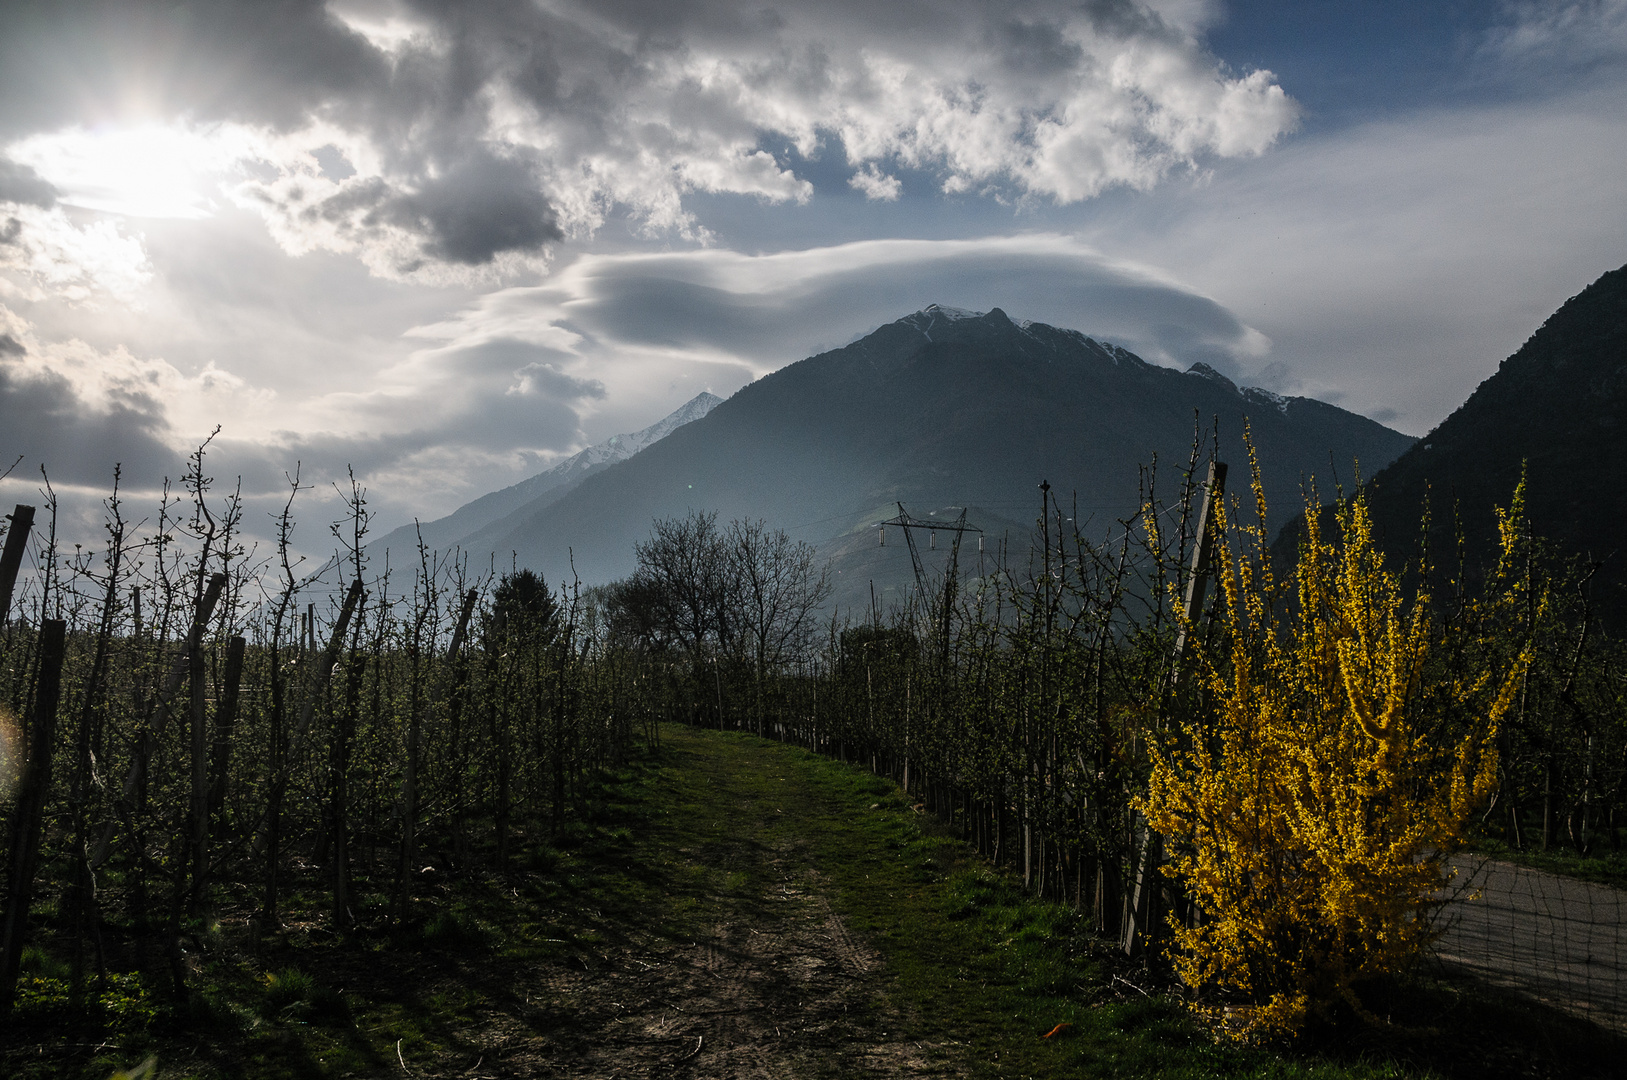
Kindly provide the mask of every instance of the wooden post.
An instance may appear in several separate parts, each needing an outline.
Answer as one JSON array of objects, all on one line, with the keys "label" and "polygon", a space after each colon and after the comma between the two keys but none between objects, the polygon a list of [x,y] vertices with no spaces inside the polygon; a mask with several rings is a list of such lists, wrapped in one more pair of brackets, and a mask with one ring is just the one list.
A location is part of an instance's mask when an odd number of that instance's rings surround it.
[{"label": "wooden post", "polygon": [[220,815],[223,811],[228,782],[231,737],[238,717],[241,679],[245,657],[246,641],[241,635],[230,638],[220,697],[215,710],[210,767],[210,784],[208,812],[211,822],[211,833],[218,831]]},{"label": "wooden post", "polygon": [[4,627],[8,621],[16,581],[31,530],[35,513],[35,507],[18,503],[10,517],[11,524],[8,531],[3,551],[0,555],[0,628]]},{"label": "wooden post", "polygon": [[65,646],[65,620],[44,620],[41,626],[38,678],[27,734],[27,745],[12,820],[8,870],[8,905],[0,935],[0,1016],[9,1015],[13,1002],[42,840],[45,805],[49,789]]},{"label": "wooden post", "polygon": [[[308,730],[313,720],[316,700],[327,686],[338,660],[349,624],[362,600],[364,593],[362,580],[358,577],[352,583],[342,604],[338,619],[332,629],[327,647],[310,673],[310,679],[306,686],[299,727],[294,737],[299,738]],[[335,855],[334,878],[335,886],[334,911],[336,925],[344,925],[347,920],[346,878],[344,829],[341,822],[331,822],[339,849]],[[345,763],[340,762],[338,774],[331,778],[339,787],[332,805],[342,806]],[[314,618],[311,632],[314,638]]]},{"label": "wooden post", "polygon": [[[1221,497],[1227,472],[1227,464],[1211,460],[1204,489],[1183,612],[1184,616],[1175,641],[1170,680],[1171,690],[1177,690],[1184,684],[1184,658],[1191,630],[1195,630],[1203,610],[1215,541],[1214,504]],[[1120,946],[1127,955],[1134,957],[1157,937],[1159,917],[1155,898],[1162,893],[1159,867],[1163,860],[1163,837],[1146,825],[1139,813],[1132,816],[1132,841],[1139,839],[1139,852],[1134,872],[1134,881]]]},{"label": "wooden post", "polygon": [[[358,579],[353,582],[342,604],[340,614],[332,630],[328,645],[311,672],[302,706],[299,727],[295,734],[296,738],[302,736],[308,729],[314,717],[315,699],[326,686],[336,665],[348,625],[363,594],[362,582]],[[315,637],[314,610],[310,632],[313,643]]]},{"label": "wooden post", "polygon": [[1215,503],[1223,492],[1228,467],[1224,462],[1210,461],[1205,491],[1198,522],[1197,541],[1194,547],[1184,607],[1184,619],[1178,629],[1172,664],[1172,684],[1177,690],[1184,680],[1185,666],[1183,662],[1190,630],[1195,630],[1201,617],[1208,586],[1209,571],[1216,537],[1213,525]]},{"label": "wooden post", "polygon": [[209,737],[207,718],[207,691],[204,650],[200,647],[190,651],[188,659],[190,760],[191,768],[190,808],[192,869],[188,908],[191,913],[196,914],[202,901],[207,869],[209,788],[208,761]]}]

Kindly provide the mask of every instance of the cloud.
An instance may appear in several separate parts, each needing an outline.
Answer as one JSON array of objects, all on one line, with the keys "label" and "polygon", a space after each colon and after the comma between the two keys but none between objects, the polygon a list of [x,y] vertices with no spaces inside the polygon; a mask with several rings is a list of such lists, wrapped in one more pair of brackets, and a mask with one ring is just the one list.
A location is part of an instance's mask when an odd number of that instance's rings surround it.
[{"label": "cloud", "polygon": [[1273,340],[1271,376],[1257,379],[1274,389],[1322,397],[1421,435],[1451,412],[1566,299],[1627,259],[1627,125],[1619,95],[1589,90],[1545,100],[1426,111],[1319,134],[1244,167],[1222,169],[1196,193],[1173,184],[1082,233],[1097,248],[1180,269],[1184,280],[1247,320]]},{"label": "cloud", "polygon": [[14,315],[0,307],[0,324],[10,327],[0,335],[0,431],[5,433],[0,453],[8,463],[21,453],[26,455],[27,473],[38,476],[39,465],[46,465],[54,482],[72,485],[106,485],[110,480],[114,463],[124,463],[127,473],[153,483],[181,462],[169,444],[170,432],[157,381],[128,354],[91,358],[83,346],[36,355],[39,350],[23,344],[28,335]]},{"label": "cloud", "polygon": [[450,6],[421,0],[220,2],[172,5],[100,3],[66,13],[0,14],[0,95],[11,104],[0,138],[33,145],[30,161],[45,182],[73,189],[81,204],[144,213],[209,212],[191,177],[227,171],[170,152],[156,157],[190,174],[92,203],[97,185],[123,183],[74,168],[109,156],[44,152],[90,112],[104,115],[89,145],[104,151],[118,140],[208,146],[237,154],[231,198],[260,212],[288,252],[354,252],[378,275],[436,281],[508,278],[545,269],[549,244],[593,235],[616,216],[641,233],[702,241],[714,239],[686,202],[694,194],[742,195],[772,203],[805,203],[815,191],[779,147],[792,146],[802,159],[845,158],[856,187],[872,200],[898,198],[897,166],[932,176],[943,190],[1071,203],[1116,187],[1143,189],[1212,160],[1261,154],[1295,125],[1296,109],[1267,71],[1232,74],[1201,44],[1208,5],[1178,2],[1028,0],[995,8],[976,0],[738,4],[503,0]]},{"label": "cloud", "polygon": [[378,176],[334,169],[332,161],[348,161],[331,144],[320,148],[326,155],[295,153],[283,159],[285,169],[274,181],[245,180],[233,191],[237,203],[263,214],[285,250],[297,255],[318,249],[357,254],[379,276],[428,282],[493,279],[547,266],[546,245],[564,238],[555,208],[539,190],[534,165],[523,157],[499,157],[482,148],[452,161],[444,171],[407,185]]},{"label": "cloud", "polygon": [[863,193],[867,199],[881,201],[897,201],[901,191],[901,183],[896,177],[882,173],[876,167],[874,163],[870,163],[864,170],[854,173],[849,182],[849,186]]},{"label": "cloud", "polygon": [[399,197],[387,211],[398,222],[427,236],[425,251],[430,257],[467,265],[482,265],[503,252],[533,250],[563,237],[551,205],[534,187],[528,167],[522,162],[481,153],[460,159],[453,168],[410,194]]},{"label": "cloud", "polygon": [[0,297],[14,296],[38,300],[52,295],[75,303],[105,297],[132,304],[150,280],[153,273],[140,240],[124,232],[115,221],[100,219],[77,225],[58,204],[47,208],[34,203],[0,201]]},{"label": "cloud", "polygon": [[841,346],[862,333],[933,303],[985,310],[997,304],[1013,315],[1073,328],[1125,345],[1150,360],[1184,367],[1200,359],[1233,372],[1254,366],[1270,347],[1266,339],[1218,303],[1149,268],[1107,257],[1065,236],[1039,235],[964,241],[869,241],[801,251],[754,255],[714,250],[663,254],[587,255],[559,269],[545,286],[511,288],[484,296],[454,318],[413,331],[448,352],[471,356],[525,342],[552,355],[554,370],[601,380],[604,399],[582,402],[591,427],[622,430],[637,417],[649,418],[704,387],[723,393],[814,352]]},{"label": "cloud", "polygon": [[1614,68],[1618,72],[1627,60],[1627,0],[1565,0],[1540,4],[1524,1],[1505,4],[1510,19],[1487,32],[1481,47],[1481,58],[1525,73],[1536,71],[1579,71]]},{"label": "cloud", "polygon": [[13,161],[6,157],[0,157],[0,203],[15,203],[49,209],[56,201],[57,189],[46,181],[30,166]]}]

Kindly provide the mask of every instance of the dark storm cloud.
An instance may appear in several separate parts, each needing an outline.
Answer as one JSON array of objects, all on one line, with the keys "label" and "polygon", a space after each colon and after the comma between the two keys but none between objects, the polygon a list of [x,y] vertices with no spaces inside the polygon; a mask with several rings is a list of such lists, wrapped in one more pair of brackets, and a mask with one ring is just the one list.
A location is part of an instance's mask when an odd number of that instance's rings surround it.
[{"label": "dark storm cloud", "polygon": [[0,333],[0,357],[26,355],[27,349],[15,337],[8,333]]},{"label": "dark storm cloud", "polygon": [[395,254],[392,264],[402,273],[412,273],[432,261],[476,268],[507,252],[533,252],[564,238],[553,206],[540,191],[534,174],[524,161],[502,158],[481,149],[427,172],[426,178],[400,186],[379,177],[363,178],[315,201],[307,201],[303,186],[250,188],[250,198],[305,224],[320,222],[360,246],[392,227],[417,240],[411,250]]},{"label": "dark storm cloud", "polygon": [[[123,463],[125,476],[140,484],[154,484],[165,475],[179,475],[180,458],[166,444],[168,429],[161,404],[148,395],[134,391],[115,393],[105,407],[96,408],[81,398],[67,379],[55,373],[25,370],[14,362],[0,362],[0,432],[5,440],[0,455],[9,459],[24,452],[30,470],[44,464],[54,482],[95,485],[107,483],[113,463]],[[20,348],[0,350],[17,356]]]},{"label": "dark storm cloud", "polygon": [[1006,54],[1008,66],[1014,69],[1045,75],[1070,70],[1083,60],[1083,51],[1076,43],[1068,41],[1056,25],[1045,23],[1029,23],[1013,20],[1000,24],[996,30],[996,37]]},{"label": "dark storm cloud", "polygon": [[386,212],[393,223],[426,236],[425,251],[432,257],[467,265],[481,265],[501,252],[534,250],[563,238],[553,208],[537,188],[533,173],[521,162],[503,159],[478,151],[422,185],[418,191],[399,195],[388,203]]}]

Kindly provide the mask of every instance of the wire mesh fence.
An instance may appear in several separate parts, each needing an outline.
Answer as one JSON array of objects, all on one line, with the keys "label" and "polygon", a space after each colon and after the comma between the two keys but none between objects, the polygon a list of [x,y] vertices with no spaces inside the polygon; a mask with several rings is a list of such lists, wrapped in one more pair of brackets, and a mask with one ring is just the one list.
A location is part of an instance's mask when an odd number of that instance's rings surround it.
[{"label": "wire mesh fence", "polygon": [[1514,990],[1618,1032],[1627,1033],[1627,921],[1627,891],[1473,856],[1461,856],[1452,861],[1458,872],[1444,915],[1447,928],[1436,946],[1438,958],[1447,966],[1472,973],[1491,984]]}]

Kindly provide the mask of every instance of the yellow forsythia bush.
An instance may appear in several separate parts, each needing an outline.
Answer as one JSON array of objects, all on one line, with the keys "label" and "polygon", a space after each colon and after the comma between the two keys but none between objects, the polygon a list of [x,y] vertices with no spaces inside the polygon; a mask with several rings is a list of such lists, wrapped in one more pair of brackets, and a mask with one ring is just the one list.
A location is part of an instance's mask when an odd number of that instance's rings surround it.
[{"label": "yellow forsythia bush", "polygon": [[[1314,505],[1307,506],[1307,534],[1296,571],[1283,583],[1273,581],[1263,525],[1230,526],[1221,509],[1215,563],[1222,603],[1206,647],[1192,658],[1198,706],[1153,749],[1153,770],[1141,808],[1173,853],[1164,873],[1180,881],[1202,914],[1199,926],[1174,925],[1174,963],[1183,981],[1240,1003],[1226,1029],[1242,1038],[1295,1034],[1307,1018],[1341,1000],[1368,1017],[1354,990],[1363,980],[1401,970],[1435,936],[1431,917],[1451,873],[1445,858],[1461,845],[1467,821],[1493,792],[1497,766],[1495,736],[1528,658],[1467,677],[1429,661],[1441,644],[1428,595],[1404,592],[1400,575],[1384,567],[1361,495],[1338,508],[1336,539],[1324,537]],[[1254,494],[1262,523],[1264,503],[1255,471]]]}]

